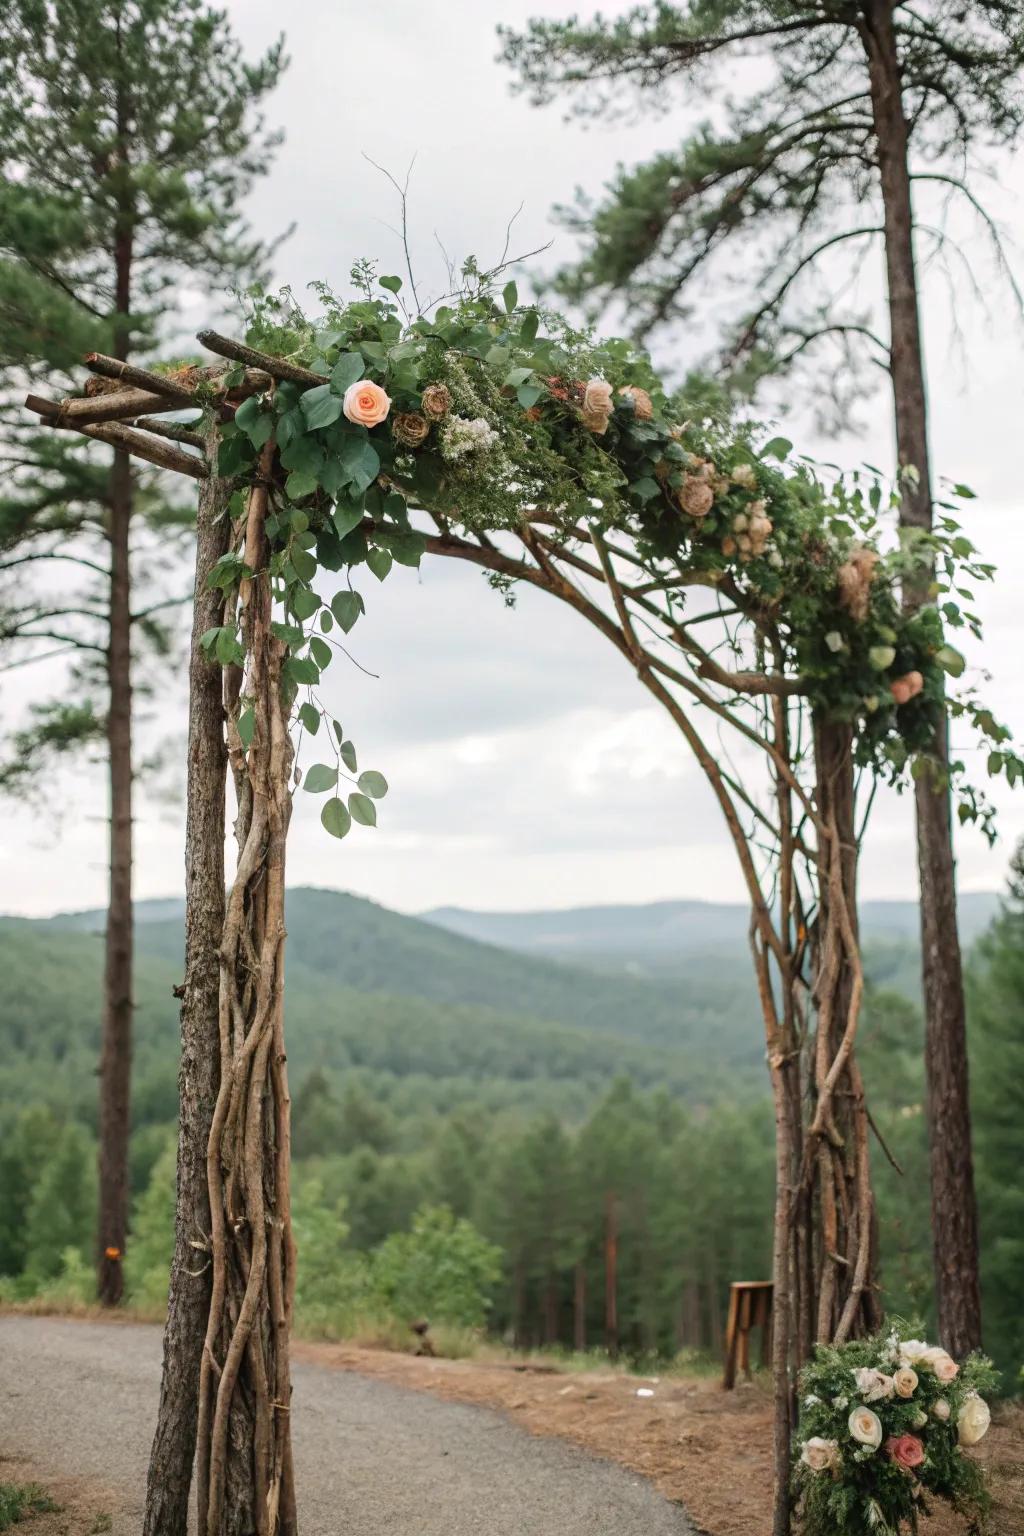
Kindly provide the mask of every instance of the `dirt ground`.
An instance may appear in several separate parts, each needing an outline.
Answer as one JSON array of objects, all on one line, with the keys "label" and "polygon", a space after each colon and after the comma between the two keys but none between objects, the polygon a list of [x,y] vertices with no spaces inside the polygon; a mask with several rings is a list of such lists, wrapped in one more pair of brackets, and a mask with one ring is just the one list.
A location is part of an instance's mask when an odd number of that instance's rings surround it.
[{"label": "dirt ground", "polygon": [[16,1525],[15,1531],[30,1536],[99,1536],[111,1529],[111,1512],[119,1506],[120,1494],[97,1485],[94,1481],[78,1478],[42,1478],[30,1463],[0,1456],[0,1482],[23,1486],[38,1485],[57,1509],[30,1514]]},{"label": "dirt ground", "polygon": [[[595,1373],[564,1373],[545,1367],[427,1359],[341,1345],[295,1343],[296,1357],[355,1371],[454,1400],[500,1408],[530,1433],[563,1437],[648,1477],[664,1495],[683,1504],[697,1528],[711,1536],[770,1536],[771,1476],[771,1405],[766,1383],[755,1382],[726,1394],[715,1380],[644,1377]],[[1024,1409],[1013,1406],[997,1410],[992,1428],[975,1454],[989,1468],[996,1505],[991,1536],[1024,1536]],[[921,1536],[962,1536],[964,1523],[946,1510],[921,1523]],[[654,1393],[638,1397],[638,1389]]]}]

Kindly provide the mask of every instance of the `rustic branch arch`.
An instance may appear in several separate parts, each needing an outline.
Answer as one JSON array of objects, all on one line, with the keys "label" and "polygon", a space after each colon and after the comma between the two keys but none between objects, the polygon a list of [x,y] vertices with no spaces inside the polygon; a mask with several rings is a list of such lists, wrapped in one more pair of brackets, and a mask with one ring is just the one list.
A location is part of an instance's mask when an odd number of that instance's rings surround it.
[{"label": "rustic branch arch", "polygon": [[[525,581],[571,607],[615,647],[685,739],[713,790],[738,858],[751,905],[751,941],[777,1125],[775,1257],[776,1536],[789,1530],[788,1479],[793,1374],[817,1340],[841,1340],[878,1322],[875,1225],[869,1166],[869,1117],[854,1048],[863,988],[856,915],[855,756],[877,768],[920,744],[914,700],[943,664],[926,619],[899,614],[897,563],[885,569],[863,497],[822,488],[811,473],[776,470],[746,442],[676,425],[649,369],[620,343],[600,349],[567,333],[540,339],[537,311],[519,308],[513,289],[503,314],[487,295],[403,328],[387,300],[333,307],[326,328],[256,325],[260,348],[204,331],[199,339],[220,361],[165,377],[94,355],[86,363],[100,382],[80,400],[27,401],[52,427],[77,431],[200,483],[190,705],[186,963],[176,1245],[146,1532],[183,1533],[196,1437],[199,1536],[288,1535],[296,1530],[288,1362],[295,1260],[288,1193],[289,1109],[284,1028],[284,864],[292,785],[291,712],[317,644],[304,621],[325,611],[311,578],[367,559],[380,577],[393,557],[415,564],[423,553],[474,563],[503,586]],[[702,725],[707,718],[753,752],[771,796],[762,801],[721,762]],[[235,787],[237,867],[225,901],[222,856],[227,768]],[[723,638],[730,665],[700,638],[705,621]],[[340,836],[350,815],[340,803],[324,825]],[[166,420],[190,405],[203,414],[187,424]],[[391,412],[378,376],[408,408]],[[760,867],[747,827],[768,843]]]}]

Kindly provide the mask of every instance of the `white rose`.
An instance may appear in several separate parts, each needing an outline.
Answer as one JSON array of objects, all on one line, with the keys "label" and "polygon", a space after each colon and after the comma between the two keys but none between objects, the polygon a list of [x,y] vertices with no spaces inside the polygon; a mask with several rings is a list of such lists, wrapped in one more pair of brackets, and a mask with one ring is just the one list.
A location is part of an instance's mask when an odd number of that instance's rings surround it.
[{"label": "white rose", "polygon": [[919,1383],[918,1375],[912,1367],[902,1366],[894,1372],[892,1379],[895,1393],[902,1398],[911,1398]]},{"label": "white rose", "polygon": [[921,1359],[920,1364],[933,1372],[939,1382],[947,1384],[953,1381],[957,1375],[959,1367],[947,1352],[938,1346],[928,1350]]},{"label": "white rose", "polygon": [[872,1368],[860,1368],[853,1371],[858,1391],[868,1402],[891,1397],[894,1390],[894,1378]]},{"label": "white rose", "polygon": [[914,1429],[922,1429],[928,1422],[928,1417],[926,1413],[918,1409],[912,1422]]},{"label": "white rose", "polygon": [[857,1407],[850,1413],[848,1427],[852,1438],[872,1450],[877,1450],[882,1441],[882,1425],[877,1415],[868,1407]]},{"label": "white rose", "polygon": [[815,1472],[825,1471],[837,1465],[839,1461],[839,1447],[835,1440],[816,1436],[808,1439],[804,1444],[801,1454],[801,1462]]},{"label": "white rose", "polygon": [[949,1420],[951,1412],[951,1408],[949,1402],[943,1398],[939,1398],[932,1406],[931,1413],[938,1419],[944,1422]]},{"label": "white rose", "polygon": [[990,1425],[991,1415],[988,1404],[977,1394],[973,1393],[965,1400],[958,1417],[958,1438],[961,1445],[974,1446],[984,1437]]},{"label": "white rose", "polygon": [[903,1363],[915,1366],[929,1353],[930,1346],[923,1340],[910,1339],[902,1342],[899,1346],[899,1354]]}]

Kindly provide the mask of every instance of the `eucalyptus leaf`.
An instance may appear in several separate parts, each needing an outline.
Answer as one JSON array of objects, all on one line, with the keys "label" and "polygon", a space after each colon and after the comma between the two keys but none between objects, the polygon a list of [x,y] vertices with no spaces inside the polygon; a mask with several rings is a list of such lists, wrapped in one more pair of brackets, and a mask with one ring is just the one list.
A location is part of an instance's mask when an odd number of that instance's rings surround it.
[{"label": "eucalyptus leaf", "polygon": [[311,389],[301,396],[300,407],[308,429],[313,431],[329,426],[338,419],[342,411],[342,402],[329,383]]},{"label": "eucalyptus leaf", "polygon": [[330,834],[338,838],[344,838],[351,828],[351,819],[348,811],[340,798],[333,798],[324,805],[321,814],[321,823]]},{"label": "eucalyptus leaf", "polygon": [[376,826],[376,807],[371,799],[360,793],[351,793],[348,799],[348,806],[351,817],[357,823],[367,826]]},{"label": "eucalyptus leaf", "polygon": [[304,790],[310,793],[322,793],[336,786],[338,777],[338,769],[325,764],[315,763],[306,772],[303,783]]},{"label": "eucalyptus leaf", "polygon": [[367,770],[360,775],[358,781],[359,788],[364,794],[376,799],[384,798],[388,791],[388,784],[383,774],[373,770]]}]

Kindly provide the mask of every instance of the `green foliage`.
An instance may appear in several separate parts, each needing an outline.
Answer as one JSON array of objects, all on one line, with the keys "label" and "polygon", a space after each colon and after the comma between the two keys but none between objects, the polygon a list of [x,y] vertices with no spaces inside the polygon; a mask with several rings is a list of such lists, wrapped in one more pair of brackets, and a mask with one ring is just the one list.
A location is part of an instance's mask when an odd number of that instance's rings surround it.
[{"label": "green foliage", "polygon": [[37,1514],[59,1511],[59,1507],[38,1484],[15,1484],[0,1481],[0,1532]]},{"label": "green foliage", "polygon": [[[206,288],[228,290],[264,272],[268,250],[249,233],[239,208],[254,178],[265,172],[275,140],[263,131],[259,107],[284,67],[280,42],[252,64],[244,59],[225,14],[197,0],[14,0],[5,9],[0,65],[0,418],[8,471],[0,498],[0,644],[25,660],[56,651],[72,661],[71,680],[55,702],[34,701],[29,724],[14,735],[8,760],[0,766],[0,790],[36,795],[44,766],[97,743],[105,727],[110,613],[109,451],[66,435],[32,428],[22,404],[26,379],[60,399],[75,390],[81,356],[91,350],[131,358],[153,353],[190,273]],[[192,509],[168,498],[157,474],[136,469],[133,476],[133,647],[156,661],[169,655],[175,599],[168,592],[168,553],[193,520]]]},{"label": "green foliage", "polygon": [[1024,1271],[1024,1195],[1020,1175],[1024,1134],[1024,843],[1014,855],[1005,904],[975,956],[968,975],[971,1034],[971,1080],[976,1173],[982,1236],[982,1278],[987,1342],[1008,1382],[1024,1383],[1024,1318],[1020,1304],[1020,1279]]},{"label": "green foliage", "polygon": [[[533,19],[522,32],[501,28],[504,57],[534,102],[569,99],[584,117],[666,111],[682,91],[698,122],[685,139],[635,166],[610,168],[603,197],[560,210],[563,222],[584,241],[582,258],[556,275],[555,288],[593,315],[615,294],[626,294],[637,335],[671,323],[714,322],[717,291],[741,270],[749,280],[748,297],[721,323],[723,350],[703,370],[744,396],[766,376],[817,363],[813,398],[832,401],[836,423],[847,421],[861,361],[887,364],[887,350],[864,313],[844,303],[846,279],[871,242],[881,240],[879,145],[888,128],[875,114],[871,91],[890,60],[864,9],[829,0],[813,10],[788,0],[689,0],[679,5],[658,1],[612,16]],[[934,7],[924,21],[906,4],[889,7],[894,76],[902,87],[916,210],[927,197],[929,180],[945,200],[962,198],[1006,274],[997,227],[972,186],[971,148],[1018,138],[1024,117],[1018,85],[1024,46],[1016,14],[1000,0],[977,0],[958,7]],[[745,78],[735,64],[753,55],[758,65]],[[931,230],[942,260],[945,230]]]},{"label": "green foliage", "polygon": [[[976,1443],[966,1424],[974,1400],[994,1389],[996,1376],[989,1360],[974,1354],[958,1369],[944,1352],[912,1336],[916,1328],[896,1320],[881,1334],[837,1347],[818,1346],[814,1361],[801,1372],[795,1489],[801,1502],[801,1528],[810,1536],[831,1536],[839,1529],[851,1536],[895,1536],[906,1527],[917,1532],[919,1515],[928,1512],[927,1496],[939,1497],[970,1518],[972,1530],[977,1530],[989,1504],[980,1468],[962,1446]],[[855,1436],[855,1415],[867,1412],[867,1425]],[[815,1451],[827,1464],[814,1466]],[[908,1455],[903,1465],[897,1460],[902,1451]]]},{"label": "green foliage", "polygon": [[48,1156],[40,1160],[25,1211],[25,1244],[24,1271],[30,1282],[37,1283],[49,1280],[60,1274],[64,1256],[69,1249],[90,1254],[92,1247],[95,1199],[95,1156],[91,1140],[80,1126],[70,1123],[62,1127]]},{"label": "green foliage", "polygon": [[373,1284],[392,1310],[412,1322],[420,1317],[472,1328],[484,1325],[500,1272],[500,1251],[479,1234],[467,1220],[455,1217],[446,1206],[423,1207],[414,1217],[411,1232],[392,1234],[374,1253]]},{"label": "green foliage", "polygon": [[[176,1149],[173,1139],[165,1138],[164,1149],[152,1166],[146,1187],[134,1204],[131,1223],[131,1241],[124,1260],[124,1275],[127,1294],[132,1303],[146,1309],[162,1309],[166,1304],[170,1267],[174,1244]],[[195,1268],[201,1268],[202,1254],[197,1249]]]},{"label": "green foliage", "polygon": [[[254,293],[248,340],[268,352],[287,352],[327,381],[310,389],[282,381],[225,427],[219,468],[244,480],[254,477],[259,446],[272,434],[289,478],[268,522],[271,580],[282,615],[274,631],[289,649],[283,672],[304,724],[319,712],[315,690],[333,652],[319,617],[329,606],[312,584],[319,571],[347,570],[348,589],[330,600],[330,618],[347,631],[366,609],[352,578],[364,562],[382,579],[393,561],[417,565],[427,540],[409,521],[412,509],[424,509],[440,524],[476,534],[519,528],[539,505],[569,544],[609,530],[626,535],[652,579],[667,586],[697,579],[726,595],[754,632],[769,629],[779,637],[779,665],[818,712],[855,724],[858,759],[900,786],[922,771],[946,772],[926,762],[934,739],[933,707],[943,701],[946,674],[963,670],[960,655],[943,640],[942,617],[935,605],[904,613],[901,590],[931,571],[947,624],[978,624],[959,604],[965,581],[991,578],[951,515],[885,551],[886,516],[897,503],[872,469],[829,483],[780,438],[763,443],[708,418],[684,421],[645,357],[622,340],[599,341],[553,314],[496,300],[483,283],[450,305],[409,321],[393,298],[371,294],[344,304],[320,287],[326,313],[314,323],[286,300]],[[355,823],[376,825],[376,809],[360,790],[343,800],[340,785],[356,773],[355,753],[333,722],[335,765],[320,762],[307,769],[306,786],[313,793],[334,792],[320,819],[339,838]],[[1024,777],[1024,764],[1006,744],[1008,733],[967,694],[958,710],[1000,749],[989,770]],[[964,785],[959,815],[989,828],[990,813],[980,793]],[[204,638],[222,664],[239,658],[235,632],[217,629]],[[360,380],[373,403],[369,427],[346,402]],[[861,600],[850,592],[863,560],[868,561]],[[217,586],[242,578],[238,566],[215,573]]]}]

